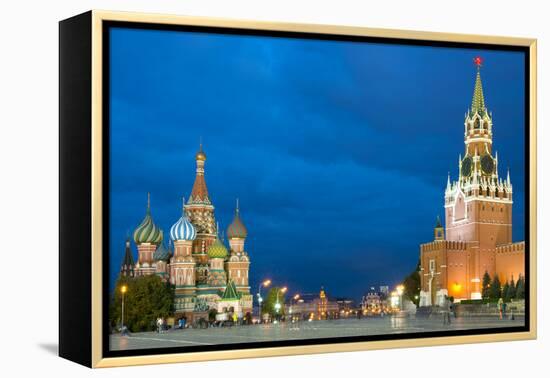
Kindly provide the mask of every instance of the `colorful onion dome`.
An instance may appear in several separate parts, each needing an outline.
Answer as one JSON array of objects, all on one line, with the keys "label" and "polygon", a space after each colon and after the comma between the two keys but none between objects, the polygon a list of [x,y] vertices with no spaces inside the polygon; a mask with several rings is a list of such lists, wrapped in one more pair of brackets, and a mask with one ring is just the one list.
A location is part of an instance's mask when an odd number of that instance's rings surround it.
[{"label": "colorful onion dome", "polygon": [[227,229],[227,237],[231,239],[236,238],[245,239],[247,236],[247,230],[242,221],[240,217],[239,210],[239,203],[237,198],[237,201],[234,219]]},{"label": "colorful onion dome", "polygon": [[[182,215],[178,221],[171,227],[170,232],[170,236],[173,241],[180,240],[190,241],[195,240],[197,232],[195,228],[186,215],[184,206],[182,209]],[[183,199],[183,203],[185,203],[185,199]]]},{"label": "colorful onion dome", "polygon": [[154,262],[155,261],[168,261],[170,258],[170,253],[169,249],[165,247],[164,243],[161,243],[156,250],[153,255]]},{"label": "colorful onion dome", "polygon": [[226,258],[228,254],[228,250],[220,240],[218,237],[215,242],[208,247],[207,252],[208,256],[211,258]]},{"label": "colorful onion dome", "polygon": [[149,243],[157,245],[162,242],[163,238],[163,231],[159,227],[154,224],[151,214],[150,205],[150,195],[148,192],[148,197],[147,208],[145,217],[141,223],[135,230],[133,235],[135,243],[138,244]]}]

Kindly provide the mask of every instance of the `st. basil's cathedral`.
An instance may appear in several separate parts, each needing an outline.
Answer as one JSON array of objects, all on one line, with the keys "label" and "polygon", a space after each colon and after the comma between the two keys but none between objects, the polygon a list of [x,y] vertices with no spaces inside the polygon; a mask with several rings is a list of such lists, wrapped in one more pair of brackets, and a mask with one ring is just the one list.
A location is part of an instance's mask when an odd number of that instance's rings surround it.
[{"label": "st. basil's cathedral", "polygon": [[205,168],[206,156],[201,146],[196,156],[196,176],[189,200],[183,204],[181,217],[170,228],[168,244],[166,243],[163,231],[155,224],[152,215],[149,195],[144,219],[132,235],[138,251],[138,262],[134,263],[130,241],[126,240],[126,249],[120,275],[134,277],[156,274],[175,288],[174,309],[177,317],[185,316],[189,321],[202,317],[211,309],[216,309],[219,313],[230,311],[237,313],[241,317],[252,312],[252,298],[249,285],[249,272],[250,260],[245,248],[247,230],[240,217],[238,199],[234,217],[225,234],[229,243],[228,249],[220,235],[214,212],[214,207],[209,195],[205,179]]}]

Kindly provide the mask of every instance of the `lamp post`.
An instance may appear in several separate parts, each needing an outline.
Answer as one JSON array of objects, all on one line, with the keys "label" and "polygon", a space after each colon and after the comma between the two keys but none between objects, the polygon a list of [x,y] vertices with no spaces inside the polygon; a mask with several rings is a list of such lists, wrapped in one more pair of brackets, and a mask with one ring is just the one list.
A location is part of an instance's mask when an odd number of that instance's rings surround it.
[{"label": "lamp post", "polygon": [[300,294],[295,294],[291,301],[291,304],[289,310],[289,314],[292,315],[292,305],[297,302],[300,298]]},{"label": "lamp post", "polygon": [[261,295],[261,288],[263,287],[267,287],[271,284],[271,280],[270,279],[266,279],[259,284],[258,289],[257,297],[258,303],[258,323],[261,323],[261,308],[263,299]]},{"label": "lamp post", "polygon": [[281,307],[280,300],[280,295],[281,291],[283,294],[287,291],[287,287],[282,287],[284,288],[278,288],[277,291],[277,300],[274,306],[277,313],[277,315],[279,315],[279,311]]},{"label": "lamp post", "polygon": [[127,290],[127,286],[126,285],[122,285],[120,289],[122,295],[121,308],[121,331],[123,331],[124,325],[124,300],[125,294]]}]

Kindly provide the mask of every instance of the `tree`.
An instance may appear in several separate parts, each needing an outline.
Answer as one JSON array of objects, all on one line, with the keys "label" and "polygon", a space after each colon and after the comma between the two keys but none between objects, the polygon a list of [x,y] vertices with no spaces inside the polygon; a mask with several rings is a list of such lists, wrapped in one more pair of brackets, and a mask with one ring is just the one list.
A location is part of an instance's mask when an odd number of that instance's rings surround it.
[{"label": "tree", "polygon": [[498,275],[495,275],[491,283],[490,289],[489,296],[492,299],[497,299],[501,298],[501,284]]},{"label": "tree", "polygon": [[510,299],[509,295],[510,293],[510,285],[508,281],[506,281],[502,288],[502,297],[505,301],[509,301]]},{"label": "tree", "polygon": [[510,282],[508,293],[508,297],[511,299],[515,299],[516,297],[516,285],[514,281],[513,276]]},{"label": "tree", "polygon": [[419,275],[420,267],[420,260],[417,264],[416,269],[412,272],[405,278],[403,282],[404,290],[404,296],[411,300],[417,307],[419,303],[420,285],[420,273]]},{"label": "tree", "polygon": [[525,299],[525,282],[524,277],[520,275],[516,284],[516,299]]},{"label": "tree", "polygon": [[482,298],[486,299],[490,297],[490,290],[491,282],[491,278],[487,271],[485,271],[485,272],[482,279]]},{"label": "tree", "polygon": [[[278,287],[274,287],[270,289],[262,306],[262,313],[269,313],[272,319],[282,315],[284,315],[285,307],[284,309],[285,297],[285,293],[280,290],[283,288]],[[280,307],[278,312],[276,309],[276,304],[279,303]]]},{"label": "tree", "polygon": [[156,275],[151,275],[132,278],[119,278],[115,286],[115,289],[111,297],[110,318],[113,326],[119,325],[121,321],[121,312],[122,296],[121,289],[122,285],[127,285],[127,290],[124,296],[124,323],[130,331],[135,332],[155,330],[155,320],[159,317],[167,317],[173,313],[173,300],[174,296],[173,289]]}]

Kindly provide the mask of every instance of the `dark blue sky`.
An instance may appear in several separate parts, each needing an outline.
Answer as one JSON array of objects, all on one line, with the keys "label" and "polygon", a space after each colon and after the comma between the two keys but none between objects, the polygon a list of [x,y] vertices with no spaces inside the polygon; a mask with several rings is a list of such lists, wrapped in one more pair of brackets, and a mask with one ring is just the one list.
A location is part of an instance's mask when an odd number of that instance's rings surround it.
[{"label": "dark blue sky", "polygon": [[514,189],[514,240],[524,240],[524,62],[522,53],[348,42],[324,41],[114,28],[111,32],[111,213],[110,252],[111,282],[116,278],[124,251],[125,234],[134,230],[145,214],[147,191],[151,191],[152,215],[167,236],[169,228],[180,217],[181,197],[190,195],[195,173],[194,157],[202,135],[206,157],[206,180],[219,223],[225,229],[231,221],[236,197],[240,199],[242,217],[249,231],[246,247],[251,257],[251,284],[269,276],[277,284],[288,285],[290,292],[315,292],[323,284],[330,295],[358,297],[372,285],[395,285],[417,265],[420,243],[433,240],[433,226],[437,214],[443,215],[443,194],[449,170],[454,179],[458,173],[458,155],[463,152],[463,121],[473,93],[475,70],[471,60],[478,54],[485,58],[482,74],[486,103],[493,113],[494,147],[498,152],[501,176],[509,165]]}]

